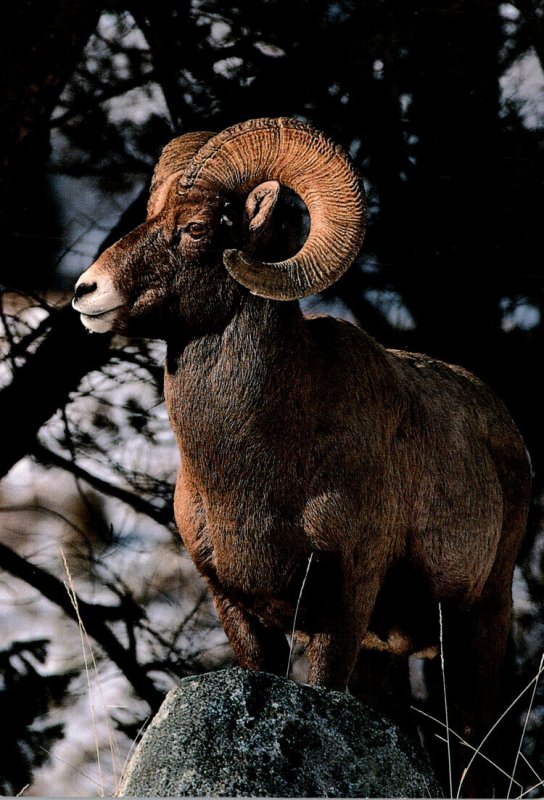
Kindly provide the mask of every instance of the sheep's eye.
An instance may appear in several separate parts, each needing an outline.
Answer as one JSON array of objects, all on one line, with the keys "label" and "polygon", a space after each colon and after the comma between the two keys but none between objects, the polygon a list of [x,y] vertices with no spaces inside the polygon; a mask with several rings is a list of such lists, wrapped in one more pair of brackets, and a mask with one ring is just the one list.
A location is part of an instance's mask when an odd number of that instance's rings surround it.
[{"label": "sheep's eye", "polygon": [[204,237],[208,231],[207,227],[204,223],[198,222],[192,222],[187,225],[186,230],[193,239],[200,239]]}]

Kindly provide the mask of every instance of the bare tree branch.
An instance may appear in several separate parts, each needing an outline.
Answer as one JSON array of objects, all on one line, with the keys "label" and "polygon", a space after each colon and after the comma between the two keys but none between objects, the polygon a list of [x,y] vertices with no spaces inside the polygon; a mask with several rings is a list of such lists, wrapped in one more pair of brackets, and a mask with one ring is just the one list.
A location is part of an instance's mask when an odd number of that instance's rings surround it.
[{"label": "bare tree branch", "polygon": [[[121,645],[104,620],[123,618],[122,605],[112,607],[87,603],[76,595],[78,610],[83,625],[88,635],[94,639],[125,676],[139,697],[145,700],[154,711],[159,707],[163,699],[163,695],[155,686],[143,667],[135,660],[133,655]],[[0,542],[0,567],[39,591],[44,597],[62,609],[69,618],[77,622],[77,615],[63,582],[42,568],[28,561],[4,544]]]},{"label": "bare tree branch", "polygon": [[81,479],[101,492],[124,502],[138,512],[144,514],[160,524],[167,526],[173,522],[171,508],[166,506],[158,508],[140,496],[93,475],[78,465],[75,461],[67,459],[36,442],[31,452],[41,463],[59,467],[71,473],[77,478]]},{"label": "bare tree branch", "polygon": [[[11,383],[0,393],[0,416],[4,446],[0,454],[0,476],[5,475],[15,463],[31,451],[38,430],[67,399],[70,392],[76,389],[81,379],[88,371],[100,367],[108,357],[109,337],[89,337],[70,306],[66,306],[55,315],[49,332],[33,356],[17,370]],[[22,408],[27,408],[24,417],[18,425]]]},{"label": "bare tree branch", "polygon": [[77,103],[73,104],[69,110],[51,119],[50,124],[51,128],[59,127],[74,118],[83,115],[94,108],[98,105],[114,98],[120,96],[133,89],[144,85],[149,82],[156,80],[156,71],[153,69],[142,75],[137,75],[129,78],[114,85],[103,89],[99,94],[86,97],[84,102]]},{"label": "bare tree branch", "polygon": [[514,0],[513,3],[518,9],[522,15],[527,26],[531,43],[539,59],[542,68],[544,71],[544,3],[540,0]]},{"label": "bare tree branch", "polygon": [[[20,459],[32,451],[39,428],[68,400],[70,392],[75,391],[83,377],[89,372],[102,366],[109,358],[110,335],[92,336],[82,327],[77,314],[67,305],[51,315],[51,327],[34,354],[19,368],[11,383],[0,392],[0,431],[3,445],[0,451],[0,477],[4,476]],[[146,189],[140,195],[125,212],[102,246],[100,251],[113,242],[141,221],[145,214]],[[26,410],[21,420],[22,409]]]}]

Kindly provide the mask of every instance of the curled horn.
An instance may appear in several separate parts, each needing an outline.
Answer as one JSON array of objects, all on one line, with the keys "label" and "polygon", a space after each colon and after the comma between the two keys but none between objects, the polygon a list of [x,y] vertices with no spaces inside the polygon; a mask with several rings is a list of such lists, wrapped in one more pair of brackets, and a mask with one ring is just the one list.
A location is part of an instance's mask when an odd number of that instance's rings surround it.
[{"label": "curled horn", "polygon": [[155,216],[163,207],[169,190],[175,178],[185,171],[200,148],[216,134],[212,132],[194,132],[182,135],[169,142],[164,148],[154,171],[147,208],[147,214],[148,218]]},{"label": "curled horn", "polygon": [[261,262],[238,250],[225,250],[224,263],[230,274],[253,293],[264,297],[287,300],[303,297],[322,290],[333,283],[351,265],[361,246],[365,228],[366,204],[362,182],[345,152],[322,133],[308,125],[289,118],[268,119],[264,118],[235,125],[216,135],[199,149],[187,171],[180,177],[177,189],[181,193],[192,187],[219,188],[238,193],[247,193],[263,181],[277,180],[295,192],[307,206],[310,219],[309,236],[300,251],[289,259],[275,263]]}]

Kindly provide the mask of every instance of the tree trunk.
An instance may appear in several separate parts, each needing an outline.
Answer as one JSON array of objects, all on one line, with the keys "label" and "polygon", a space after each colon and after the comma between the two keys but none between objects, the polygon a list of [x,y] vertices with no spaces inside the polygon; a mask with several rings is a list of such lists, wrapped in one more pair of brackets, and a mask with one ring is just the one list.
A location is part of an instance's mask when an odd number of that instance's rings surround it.
[{"label": "tree trunk", "polygon": [[5,5],[2,12],[2,27],[0,35],[0,74],[4,77],[0,101],[0,233],[3,251],[2,282],[18,288],[35,288],[46,284],[52,258],[58,246],[55,238],[58,234],[53,206],[49,197],[45,170],[49,153],[50,118],[64,87],[81,58],[84,46],[96,27],[102,6],[96,3],[70,0],[54,0],[42,4],[29,0],[20,0]]}]

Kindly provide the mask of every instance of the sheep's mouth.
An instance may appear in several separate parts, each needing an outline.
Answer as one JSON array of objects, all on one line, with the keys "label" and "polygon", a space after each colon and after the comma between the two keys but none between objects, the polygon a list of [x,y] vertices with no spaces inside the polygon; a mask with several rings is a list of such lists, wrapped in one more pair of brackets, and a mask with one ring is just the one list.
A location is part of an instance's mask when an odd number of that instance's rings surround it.
[{"label": "sheep's mouth", "polygon": [[90,331],[99,333],[108,332],[118,316],[118,312],[123,306],[119,305],[104,311],[88,313],[79,311],[82,324]]},{"label": "sheep's mouth", "polygon": [[[79,311],[81,317],[87,317],[97,319],[101,318],[105,318],[107,315],[111,314],[116,311],[122,307],[122,305],[119,305],[112,308],[102,311],[89,312]],[[78,310],[74,303],[74,309]]]}]

